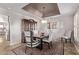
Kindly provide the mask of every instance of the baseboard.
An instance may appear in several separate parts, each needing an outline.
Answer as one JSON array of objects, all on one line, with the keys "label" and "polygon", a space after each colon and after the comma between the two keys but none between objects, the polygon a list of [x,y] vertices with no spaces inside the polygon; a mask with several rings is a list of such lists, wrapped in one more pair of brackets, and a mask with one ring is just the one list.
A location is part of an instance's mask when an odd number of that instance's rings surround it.
[{"label": "baseboard", "polygon": [[14,49],[21,46],[21,43],[17,43],[17,44],[10,45],[12,50],[13,49]]},{"label": "baseboard", "polygon": [[19,44],[20,43],[22,42],[10,42],[10,46]]},{"label": "baseboard", "polygon": [[77,45],[73,42],[72,42],[74,45],[78,53],[79,53],[79,49]]}]

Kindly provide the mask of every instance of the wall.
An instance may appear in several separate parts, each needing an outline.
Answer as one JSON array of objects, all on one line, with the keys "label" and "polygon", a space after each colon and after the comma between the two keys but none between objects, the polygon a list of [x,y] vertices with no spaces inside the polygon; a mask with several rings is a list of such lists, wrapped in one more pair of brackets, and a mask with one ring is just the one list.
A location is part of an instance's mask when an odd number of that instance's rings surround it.
[{"label": "wall", "polygon": [[[21,43],[21,21],[22,21],[22,19],[26,18],[25,19],[33,19],[36,20],[40,18],[35,18],[30,16],[30,15],[26,15],[24,16],[25,15],[17,14],[18,13],[10,12],[10,14],[9,14],[10,17],[9,19],[10,19],[10,45],[18,44]],[[39,25],[39,23],[37,24],[38,27],[36,29],[38,29],[39,27],[38,25]],[[26,17],[25,16],[26,16]]]},{"label": "wall", "polygon": [[[18,14],[14,13],[11,12],[5,9],[0,8],[0,13],[3,17],[3,15],[7,17],[8,17],[9,15],[10,19],[9,17],[10,23],[10,45],[16,44],[21,42],[21,25],[20,27],[21,23],[21,18]],[[5,19],[4,16],[3,19]],[[8,19],[9,18],[7,18],[7,19]]]},{"label": "wall", "polygon": [[79,10],[78,10],[75,15],[74,18],[74,44],[78,52],[79,52]]},{"label": "wall", "polygon": [[[49,17],[44,19],[51,22],[53,21],[57,21],[58,25],[57,24],[57,29],[52,29],[53,33],[54,34],[52,34],[54,39],[56,39],[62,36],[64,33],[74,29],[74,17],[69,15],[61,15],[57,17]],[[46,29],[47,25],[46,24],[44,25],[41,24],[42,27],[41,26],[40,31],[42,29],[44,31]]]},{"label": "wall", "polygon": [[[10,26],[10,45],[12,45],[16,44],[21,43],[21,20],[24,18],[28,19],[32,19],[32,18],[36,20],[32,15],[32,17],[29,15],[28,14],[24,16],[24,15],[19,14],[19,13],[8,10],[0,8],[0,14],[2,15],[9,16]],[[38,25],[39,25],[39,24],[38,23]],[[38,30],[38,27],[37,28]]]},{"label": "wall", "polygon": [[54,19],[58,20],[56,21],[60,23],[59,24],[57,31],[58,29],[58,33],[56,34],[58,37],[62,37],[63,35],[69,31],[73,31],[74,29],[74,17],[69,15],[70,16],[66,15],[62,15],[64,16],[61,16],[57,18]]},{"label": "wall", "polygon": [[[18,43],[21,43],[21,21],[23,18],[26,18],[26,19],[34,19],[34,20],[37,20],[38,23],[37,25],[37,31],[39,29],[41,30],[42,29],[43,30],[43,29],[46,29],[47,25],[45,25],[43,26],[41,25],[41,21],[40,20],[42,20],[42,18],[39,18],[39,17],[35,17],[31,15],[31,16],[27,14],[27,15],[22,15],[15,12],[9,11],[8,10],[0,9],[0,14],[6,15],[5,15],[10,17],[9,20],[10,20],[10,45],[18,44]],[[52,30],[53,32],[56,32],[56,34],[52,34],[56,36],[53,36],[55,39],[63,35],[64,32],[65,30],[68,31],[73,29],[73,16],[66,16],[66,15],[58,16],[58,17],[47,18],[48,21],[50,20],[50,21],[57,21],[59,23],[58,28],[56,30]],[[42,27],[41,27],[42,26]]]},{"label": "wall", "polygon": [[21,42],[21,18],[19,16],[15,15],[11,16],[10,17],[10,45],[17,44]]}]

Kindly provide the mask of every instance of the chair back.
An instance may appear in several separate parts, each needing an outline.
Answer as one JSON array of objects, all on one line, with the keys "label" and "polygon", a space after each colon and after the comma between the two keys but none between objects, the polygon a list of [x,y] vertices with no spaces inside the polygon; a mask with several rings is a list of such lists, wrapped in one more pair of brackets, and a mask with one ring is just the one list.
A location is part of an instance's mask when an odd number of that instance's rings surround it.
[{"label": "chair back", "polygon": [[26,46],[31,47],[35,47],[39,45],[40,43],[40,41],[37,41],[33,39],[33,31],[26,31],[24,32],[26,41]]},{"label": "chair back", "polygon": [[45,32],[46,37],[47,35],[46,39],[42,40],[48,42],[52,41],[52,34],[50,29],[47,29]]},{"label": "chair back", "polygon": [[38,36],[39,34],[38,30],[33,30],[33,36]]},{"label": "chair back", "polygon": [[49,39],[47,40],[52,41],[53,37],[51,29],[49,32]]},{"label": "chair back", "polygon": [[24,31],[24,35],[25,35],[26,42],[31,42],[32,41],[31,38],[32,40],[32,35],[31,31]]},{"label": "chair back", "polygon": [[68,31],[65,33],[65,37],[66,35],[69,39],[71,36],[71,32],[73,31]]}]

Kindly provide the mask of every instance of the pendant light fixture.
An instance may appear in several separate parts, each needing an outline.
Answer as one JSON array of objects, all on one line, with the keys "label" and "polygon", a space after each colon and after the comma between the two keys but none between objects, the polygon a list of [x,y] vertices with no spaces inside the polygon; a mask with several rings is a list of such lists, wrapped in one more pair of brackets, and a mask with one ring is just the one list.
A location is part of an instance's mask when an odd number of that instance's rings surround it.
[{"label": "pendant light fixture", "polygon": [[44,5],[42,8],[42,16],[43,20],[40,22],[45,23],[47,23],[47,19],[46,21],[44,17],[44,12],[46,7]]}]

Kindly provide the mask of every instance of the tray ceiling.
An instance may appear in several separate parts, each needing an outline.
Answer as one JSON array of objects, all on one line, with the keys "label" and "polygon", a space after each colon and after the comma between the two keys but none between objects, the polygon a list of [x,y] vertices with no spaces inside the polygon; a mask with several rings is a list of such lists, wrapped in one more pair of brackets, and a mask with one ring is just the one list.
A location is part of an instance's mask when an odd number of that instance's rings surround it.
[{"label": "tray ceiling", "polygon": [[40,17],[46,17],[53,16],[61,14],[60,13],[57,3],[32,3],[30,4],[29,4],[23,7],[24,10],[29,12],[35,15],[39,14],[40,15],[42,16]]}]

